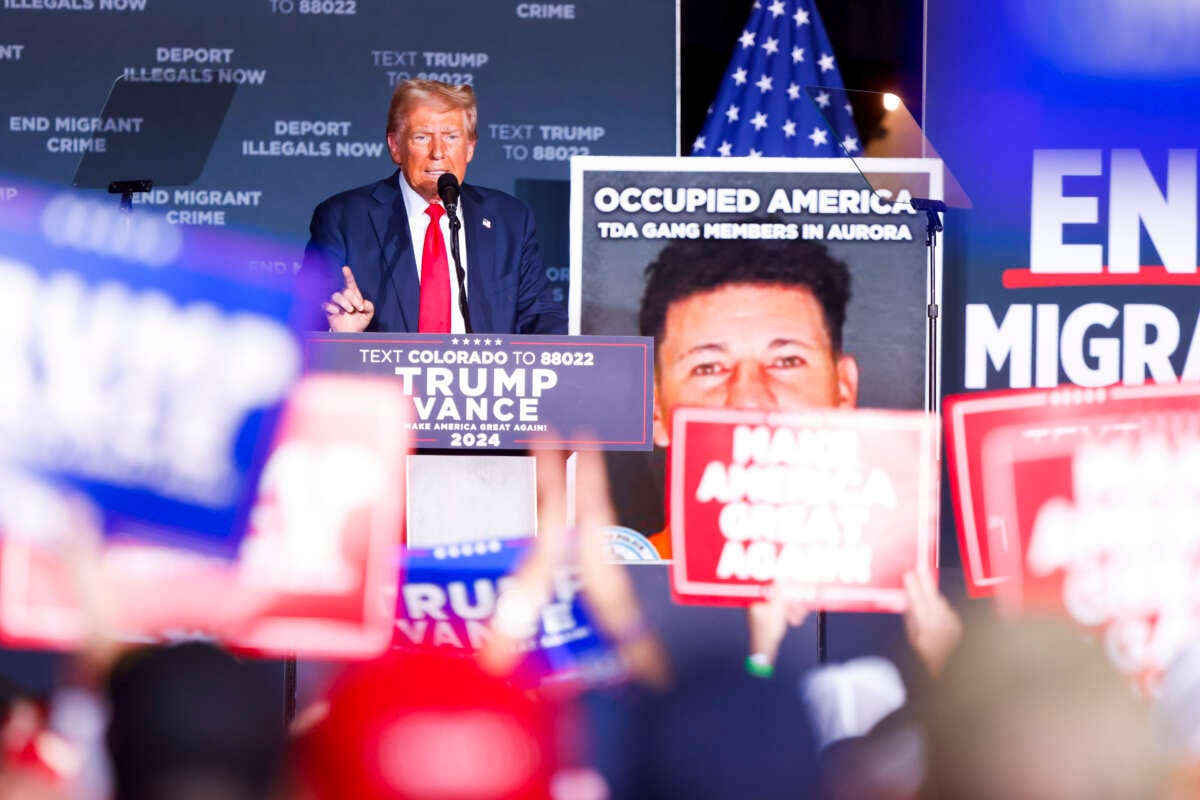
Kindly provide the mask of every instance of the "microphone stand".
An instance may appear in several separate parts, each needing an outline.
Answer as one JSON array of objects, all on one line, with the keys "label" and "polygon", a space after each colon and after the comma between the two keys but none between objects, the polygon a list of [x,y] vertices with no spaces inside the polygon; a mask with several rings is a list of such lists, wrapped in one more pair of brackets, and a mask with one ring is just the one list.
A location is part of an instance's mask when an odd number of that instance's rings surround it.
[{"label": "microphone stand", "polygon": [[927,217],[926,240],[928,251],[928,283],[929,291],[927,307],[927,329],[929,344],[927,359],[927,388],[926,411],[933,414],[938,406],[938,379],[937,370],[938,358],[937,322],[939,315],[938,296],[936,282],[937,271],[936,266],[937,234],[944,229],[939,213],[947,211],[947,206],[943,201],[920,198],[912,198],[911,205],[914,209],[925,212]]},{"label": "microphone stand", "polygon": [[[926,243],[928,250],[928,295],[926,308],[928,345],[927,358],[926,412],[932,414],[938,407],[938,382],[937,378],[938,350],[937,324],[939,313],[936,279],[937,275],[936,264],[937,234],[945,229],[938,213],[947,211],[947,206],[943,201],[913,197],[910,204],[914,209],[925,212],[927,218]],[[828,632],[826,612],[818,611],[816,615],[817,653],[818,663],[825,664],[828,657]]]},{"label": "microphone stand", "polygon": [[464,323],[464,329],[467,334],[473,333],[470,317],[465,286],[465,272],[462,266],[459,243],[460,237],[460,231],[462,226],[457,214],[457,202],[445,203],[451,232],[450,246],[457,282],[459,307]]}]

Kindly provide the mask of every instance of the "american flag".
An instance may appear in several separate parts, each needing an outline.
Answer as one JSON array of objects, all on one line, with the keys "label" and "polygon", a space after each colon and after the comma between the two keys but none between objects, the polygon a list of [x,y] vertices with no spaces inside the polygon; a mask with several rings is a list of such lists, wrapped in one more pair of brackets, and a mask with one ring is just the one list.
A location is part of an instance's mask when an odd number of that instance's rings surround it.
[{"label": "american flag", "polygon": [[812,0],[756,0],[702,130],[692,146],[692,156],[840,157],[861,155],[861,148],[851,110],[829,41]]}]

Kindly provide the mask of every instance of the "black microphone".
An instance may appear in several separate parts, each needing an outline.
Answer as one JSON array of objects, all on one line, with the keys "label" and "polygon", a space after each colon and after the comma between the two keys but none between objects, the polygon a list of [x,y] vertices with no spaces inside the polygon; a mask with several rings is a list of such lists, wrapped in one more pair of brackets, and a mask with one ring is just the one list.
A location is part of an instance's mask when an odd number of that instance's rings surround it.
[{"label": "black microphone", "polygon": [[[942,222],[938,214],[948,210],[946,203],[938,200],[923,198],[910,198],[909,205],[916,210],[925,212],[927,217],[927,246],[931,246],[933,235],[944,230]],[[935,306],[931,304],[930,308],[934,310]]]},{"label": "black microphone", "polygon": [[[915,209],[921,211],[945,212],[948,210],[945,202],[939,200],[920,198],[911,198],[909,204]],[[441,192],[440,181],[439,182],[439,193]],[[457,182],[455,184],[457,190]]]},{"label": "black microphone", "polygon": [[440,175],[437,182],[437,192],[445,207],[451,231],[450,249],[459,291],[459,306],[464,322],[465,332],[473,333],[468,305],[465,283],[465,272],[463,268],[459,247],[459,232],[461,225],[456,212],[456,208],[460,193],[459,181],[453,173],[446,172]]},{"label": "black microphone", "polygon": [[437,182],[437,192],[451,218],[455,216],[456,208],[459,197],[460,191],[459,181],[453,173],[445,172],[440,175]]}]

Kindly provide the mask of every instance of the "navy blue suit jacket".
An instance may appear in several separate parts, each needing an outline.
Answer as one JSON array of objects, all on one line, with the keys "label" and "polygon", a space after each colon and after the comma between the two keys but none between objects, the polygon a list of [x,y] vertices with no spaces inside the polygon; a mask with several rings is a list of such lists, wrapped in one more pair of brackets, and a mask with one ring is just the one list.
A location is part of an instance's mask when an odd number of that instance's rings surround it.
[{"label": "navy blue suit jacket", "polygon": [[[364,296],[375,304],[375,313],[367,331],[417,332],[420,296],[419,279],[403,195],[397,182],[402,179],[398,170],[389,178],[334,195],[315,208],[302,269],[312,278],[315,272],[337,289],[342,286],[341,266],[349,265]],[[539,253],[532,214],[521,201],[505,193],[463,183],[460,201],[466,250],[468,308],[474,333],[567,334],[567,319],[563,304],[554,300]]]}]

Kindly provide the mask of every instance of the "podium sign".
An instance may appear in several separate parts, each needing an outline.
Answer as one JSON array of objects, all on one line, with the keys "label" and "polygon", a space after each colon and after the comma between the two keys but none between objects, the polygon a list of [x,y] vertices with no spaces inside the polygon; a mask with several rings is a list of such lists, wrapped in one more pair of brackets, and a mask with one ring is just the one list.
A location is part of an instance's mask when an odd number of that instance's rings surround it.
[{"label": "podium sign", "polygon": [[423,448],[526,450],[538,443],[573,450],[587,449],[645,451],[652,449],[652,405],[653,339],[646,337],[595,337],[381,333],[354,334],[312,334],[306,341],[305,363],[308,371],[330,371],[393,376],[413,399],[412,443]]},{"label": "podium sign", "polygon": [[900,611],[907,607],[902,578],[907,571],[936,569],[936,419],[922,412],[840,411],[777,413],[743,410],[687,408],[674,412],[671,459],[672,592],[680,603],[745,605],[762,600],[774,589],[815,609],[842,611]]}]

